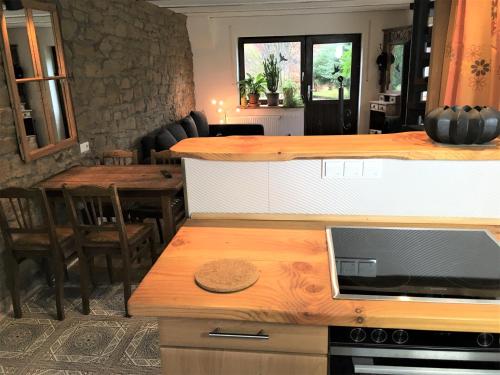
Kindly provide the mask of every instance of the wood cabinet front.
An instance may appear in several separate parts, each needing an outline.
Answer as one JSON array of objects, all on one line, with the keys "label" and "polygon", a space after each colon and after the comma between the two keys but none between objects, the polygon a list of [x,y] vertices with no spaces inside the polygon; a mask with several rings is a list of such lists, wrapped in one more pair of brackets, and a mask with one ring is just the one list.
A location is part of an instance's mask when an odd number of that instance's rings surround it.
[{"label": "wood cabinet front", "polygon": [[162,318],[159,322],[161,354],[163,373],[169,375],[237,375],[305,375],[327,375],[328,327],[225,320],[177,318]]},{"label": "wood cabinet front", "polygon": [[328,327],[281,324],[275,324],[254,322],[206,319],[176,319],[161,319],[159,324],[160,332],[160,345],[174,347],[189,347],[240,350],[282,352],[312,354],[327,354],[328,340]]},{"label": "wood cabinet front", "polygon": [[327,357],[323,355],[304,355],[276,353],[238,351],[206,349],[176,348],[161,348],[161,355],[164,375],[274,375],[327,375]]}]

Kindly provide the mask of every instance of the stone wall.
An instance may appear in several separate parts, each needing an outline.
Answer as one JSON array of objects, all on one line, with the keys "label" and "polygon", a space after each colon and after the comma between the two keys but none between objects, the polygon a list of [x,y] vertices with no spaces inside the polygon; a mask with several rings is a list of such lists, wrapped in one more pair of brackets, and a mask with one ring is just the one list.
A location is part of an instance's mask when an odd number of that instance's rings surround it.
[{"label": "stone wall", "polygon": [[[72,165],[87,162],[90,158],[105,149],[126,148],[136,147],[141,136],[154,128],[185,116],[194,106],[194,90],[191,48],[186,27],[186,17],[163,8],[159,8],[144,1],[125,0],[44,0],[55,2],[58,6],[67,65],[78,133],[79,142],[90,141],[91,152],[81,156],[78,145],[47,157],[27,163],[21,161],[15,136],[15,128],[5,79],[4,68],[0,63],[0,187],[11,186],[29,186]],[[3,277],[0,281],[0,300],[5,300],[7,294]],[[0,275],[4,275],[2,266],[4,262],[0,261]],[[6,310],[5,301],[0,307],[0,311]],[[25,273],[31,275],[30,268]],[[0,242],[0,253],[3,248]]]}]

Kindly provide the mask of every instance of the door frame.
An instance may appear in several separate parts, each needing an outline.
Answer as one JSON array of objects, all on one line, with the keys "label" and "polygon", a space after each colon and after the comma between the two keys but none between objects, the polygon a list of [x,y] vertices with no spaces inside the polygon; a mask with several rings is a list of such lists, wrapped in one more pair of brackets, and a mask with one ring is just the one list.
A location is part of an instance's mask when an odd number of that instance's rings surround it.
[{"label": "door frame", "polygon": [[[305,36],[305,42],[306,46],[304,55],[305,65],[304,75],[302,81],[302,95],[304,103],[304,134],[307,135],[313,133],[309,129],[311,125],[307,123],[307,113],[308,109],[307,86],[309,85],[313,86],[313,57],[312,52],[314,44],[347,43],[352,43],[352,58],[351,73],[350,100],[355,99],[356,105],[352,107],[352,115],[356,120],[355,124],[356,130],[355,134],[358,134],[359,120],[360,93],[361,69],[361,51],[362,33],[351,33],[349,34],[329,34]],[[359,72],[359,74],[351,74],[355,71]]]},{"label": "door frame", "polygon": [[[324,38],[330,38],[332,43],[338,42],[343,42],[346,37],[351,38],[353,45],[353,64],[357,62],[357,67],[359,71],[359,75],[355,77],[351,76],[351,85],[350,98],[355,97],[357,101],[353,114],[356,116],[356,129],[359,129],[360,86],[362,72],[361,67],[361,57],[362,37],[362,33],[352,33],[348,34],[322,34],[300,35],[250,37],[239,37],[237,49],[238,55],[238,79],[241,80],[245,78],[244,44],[249,43],[265,43],[288,42],[301,42],[301,54],[300,59],[301,63],[301,81],[300,92],[304,105],[304,134],[307,134],[306,130],[307,126],[306,122],[307,106],[306,100],[307,94],[306,70],[308,64],[306,50],[308,40]],[[264,98],[261,102],[263,104],[268,104]]]}]

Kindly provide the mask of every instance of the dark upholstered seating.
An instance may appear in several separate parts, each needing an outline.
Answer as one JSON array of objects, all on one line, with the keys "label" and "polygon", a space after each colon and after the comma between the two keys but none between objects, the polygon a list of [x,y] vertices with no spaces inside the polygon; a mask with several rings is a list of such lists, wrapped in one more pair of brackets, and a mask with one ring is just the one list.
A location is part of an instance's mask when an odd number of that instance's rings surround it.
[{"label": "dark upholstered seating", "polygon": [[262,125],[258,124],[209,124],[206,115],[200,111],[191,111],[190,115],[186,116],[177,123],[166,125],[154,130],[141,138],[141,163],[150,163],[151,150],[161,151],[169,149],[178,142],[186,138],[197,137],[230,136],[228,135],[264,135],[264,129]]},{"label": "dark upholstered seating", "polygon": [[199,135],[196,125],[193,118],[191,116],[187,116],[180,120],[181,127],[182,126],[183,127],[188,137],[198,137]]}]

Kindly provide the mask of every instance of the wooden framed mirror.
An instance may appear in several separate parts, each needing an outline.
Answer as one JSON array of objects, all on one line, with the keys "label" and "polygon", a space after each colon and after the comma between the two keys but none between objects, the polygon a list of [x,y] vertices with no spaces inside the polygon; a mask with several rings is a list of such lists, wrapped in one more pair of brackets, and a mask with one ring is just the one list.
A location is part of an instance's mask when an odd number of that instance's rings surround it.
[{"label": "wooden framed mirror", "polygon": [[388,29],[384,29],[384,38],[383,51],[388,55],[386,71],[382,73],[380,90],[385,93],[396,94],[400,94],[401,100],[401,122],[404,123],[406,110],[406,101],[408,86],[409,68],[411,44],[412,32],[412,26],[406,26]]},{"label": "wooden framed mirror", "polygon": [[77,143],[77,136],[73,110],[64,57],[61,33],[56,5],[29,0],[11,0],[2,2],[1,21],[6,76],[16,124],[17,135],[21,156],[27,162],[59,151]]}]

